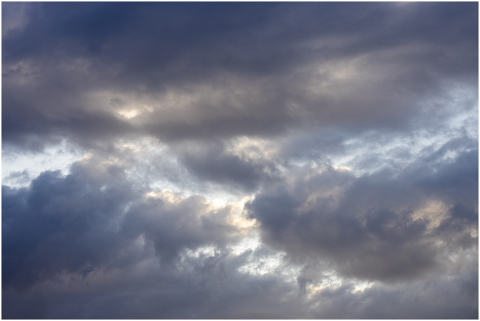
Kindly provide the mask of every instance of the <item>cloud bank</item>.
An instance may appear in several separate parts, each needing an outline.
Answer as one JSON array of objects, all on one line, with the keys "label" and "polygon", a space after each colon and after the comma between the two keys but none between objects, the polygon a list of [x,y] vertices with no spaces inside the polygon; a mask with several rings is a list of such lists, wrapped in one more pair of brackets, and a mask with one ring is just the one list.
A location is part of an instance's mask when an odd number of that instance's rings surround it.
[{"label": "cloud bank", "polygon": [[2,3],[2,178],[2,318],[478,318],[478,3]]}]

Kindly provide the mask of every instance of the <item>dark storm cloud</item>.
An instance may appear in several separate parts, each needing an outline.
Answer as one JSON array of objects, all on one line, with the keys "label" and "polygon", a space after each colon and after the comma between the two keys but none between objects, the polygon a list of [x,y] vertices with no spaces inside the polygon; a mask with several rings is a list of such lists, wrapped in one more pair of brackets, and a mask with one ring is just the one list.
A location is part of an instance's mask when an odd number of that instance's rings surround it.
[{"label": "dark storm cloud", "polygon": [[[47,171],[36,177],[28,188],[14,189],[4,186],[2,193],[3,214],[2,229],[2,300],[4,318],[179,318],[271,317],[296,316],[293,307],[301,305],[295,291],[295,285],[278,280],[273,276],[248,276],[237,271],[249,256],[258,256],[250,250],[240,256],[231,254],[226,245],[238,239],[236,227],[226,223],[230,208],[226,207],[212,210],[201,195],[174,199],[167,195],[144,199],[145,191],[126,178],[125,168],[94,157],[73,164],[69,175],[61,176],[59,172]],[[203,246],[214,246],[214,254],[201,253],[196,256],[178,256],[186,250],[195,250]],[[284,299],[286,294],[292,303],[276,308],[280,292]]]},{"label": "dark storm cloud", "polygon": [[125,169],[115,165],[106,165],[105,169],[93,162],[89,164],[74,163],[68,176],[62,177],[59,172],[44,172],[33,180],[29,188],[15,189],[4,186],[2,191],[3,213],[2,220],[3,248],[3,289],[13,288],[24,289],[38,282],[58,277],[61,272],[86,273],[112,265],[132,263],[138,258],[138,254],[131,253],[132,257],[128,258],[129,247],[133,241],[142,235],[147,242],[152,242],[160,260],[167,262],[175,259],[180,251],[186,248],[195,249],[204,245],[224,245],[235,233],[235,227],[225,225],[225,218],[228,213],[228,208],[215,215],[206,215],[209,211],[204,199],[199,196],[187,198],[177,203],[156,199],[143,200],[142,189],[135,188],[125,177]]},{"label": "dark storm cloud", "polygon": [[[5,306],[4,317],[21,317],[64,318],[80,317],[85,318],[224,318],[264,318],[295,317],[297,309],[303,306],[295,292],[295,287],[285,283],[271,275],[259,276],[247,276],[235,271],[239,261],[223,255],[214,255],[207,257],[202,257],[183,264],[184,270],[165,270],[155,265],[111,271],[111,276],[104,282],[87,277],[90,286],[80,286],[80,291],[71,291],[67,288],[57,287],[53,284],[45,283],[22,296],[8,291],[4,297]],[[30,310],[21,309],[25,300],[29,301]],[[279,299],[283,301],[282,306],[278,306]]]},{"label": "dark storm cloud", "polygon": [[[141,256],[134,257],[137,264],[110,267],[103,272],[93,271],[85,276],[75,275],[61,281],[66,284],[45,281],[33,286],[29,292],[21,293],[3,290],[4,317],[81,318],[282,318],[325,318],[342,317],[381,318],[412,317],[439,318],[443,317],[462,318],[472,318],[476,312],[477,275],[468,270],[454,277],[440,280],[433,279],[401,286],[395,289],[379,285],[360,293],[352,293],[353,285],[349,283],[337,289],[327,289],[315,295],[309,302],[298,291],[294,284],[286,282],[278,276],[271,274],[253,276],[236,272],[248,256],[262,256],[249,251],[239,257],[220,251],[211,255],[202,255],[198,258],[188,258],[180,265],[183,269],[166,269],[158,265],[158,261],[153,264]],[[30,309],[23,309],[27,301]]]},{"label": "dark storm cloud", "polygon": [[[323,172],[295,175],[292,183],[283,183],[259,193],[247,206],[251,216],[260,222],[263,240],[281,250],[285,250],[294,261],[304,261],[313,258],[333,263],[336,270],[345,275],[369,280],[394,281],[417,278],[430,271],[439,271],[443,251],[447,249],[475,248],[479,239],[470,233],[476,228],[478,220],[477,204],[478,200],[478,150],[466,151],[460,145],[450,141],[436,152],[408,166],[399,173],[386,169],[357,178],[352,174],[326,167]],[[446,218],[436,217],[441,221],[439,226],[429,229],[430,217],[417,218],[413,215],[428,200],[442,201],[447,208]],[[458,156],[447,164],[441,161],[449,151],[458,151]],[[435,243],[439,240],[447,242],[440,246]]]},{"label": "dark storm cloud", "polygon": [[83,169],[77,165],[72,174],[64,178],[60,177],[58,172],[45,172],[33,181],[31,187],[27,190],[14,191],[5,186],[2,192],[4,205],[3,210],[3,287],[27,287],[40,280],[52,277],[64,270],[71,271],[88,271],[89,267],[96,266],[109,259],[109,254],[125,245],[115,235],[115,227],[113,223],[116,215],[123,210],[122,207],[133,197],[131,189],[117,181],[110,182],[106,180],[101,183],[109,187],[103,191],[99,190],[102,185],[86,183]]},{"label": "dark storm cloud", "polygon": [[[236,255],[225,245],[239,239],[236,229],[224,221],[230,210],[226,207],[211,211],[201,196],[173,199],[165,195],[144,199],[146,190],[127,179],[124,165],[112,163],[95,157],[74,164],[69,175],[63,177],[57,172],[43,172],[26,189],[3,188],[3,250],[3,318],[300,318],[363,317],[367,318],[414,317],[471,317],[477,313],[476,267],[464,268],[446,280],[433,277],[419,278],[424,273],[441,268],[436,255],[455,253],[461,246],[466,251],[476,248],[477,240],[469,234],[469,228],[475,228],[478,221],[473,199],[460,191],[447,197],[441,191],[423,183],[427,178],[445,178],[446,170],[461,174],[453,179],[466,189],[474,188],[470,180],[476,169],[459,170],[463,165],[475,163],[476,151],[463,151],[464,145],[446,143],[434,157],[425,157],[396,177],[388,170],[358,178],[348,172],[330,168],[318,175],[305,168],[289,173],[294,185],[275,190],[278,184],[269,184],[274,193],[261,192],[249,206],[260,223],[264,242],[287,251],[287,256],[300,262],[328,258],[326,265],[320,265],[303,281],[303,288],[275,274],[253,275],[240,272],[239,268],[249,262],[257,262],[274,250],[263,247]],[[305,287],[322,279],[323,268],[333,267],[345,275],[382,281],[415,280],[411,283],[396,285],[397,289],[379,284],[360,293],[352,293],[353,285],[347,282],[337,289],[327,289],[308,297]],[[425,220],[413,221],[408,211],[399,211],[398,206],[407,203],[415,207],[426,195],[438,198],[448,204],[447,215],[432,231],[427,230]],[[201,253],[197,256],[182,256],[186,249],[193,250],[203,246],[214,246],[214,253]],[[446,164],[440,160],[452,150],[458,153],[456,160]],[[448,249],[433,247],[432,242],[441,239],[448,243]],[[309,202],[314,205],[310,211],[301,210]],[[335,204],[343,188],[344,196]]]},{"label": "dark storm cloud", "polygon": [[[353,131],[373,127],[401,127],[419,111],[415,99],[444,91],[442,80],[456,78],[476,87],[477,52],[476,3],[453,4],[449,3],[427,4],[411,3],[401,6],[394,3],[376,4],[338,4],[324,3],[294,4],[197,4],[151,3],[91,4],[31,3],[23,12],[25,22],[19,27],[10,29],[3,37],[3,135],[5,144],[38,148],[47,141],[64,136],[86,145],[93,140],[107,141],[128,133],[154,135],[163,139],[229,137],[240,135],[276,135],[303,124],[346,127]],[[184,110],[167,111],[160,102],[149,115],[140,115],[133,123],[119,116],[102,101],[85,101],[85,97],[99,90],[114,101],[120,92],[134,99],[157,99],[174,92],[176,101],[193,94]],[[201,95],[205,88],[212,92]],[[5,2],[4,7],[15,5]]]},{"label": "dark storm cloud", "polygon": [[[2,149],[7,170],[2,187],[2,318],[475,318],[478,314],[478,112],[478,3],[20,3],[6,2],[2,4]],[[74,162],[64,176],[60,171],[46,171],[32,157],[27,168],[18,169],[30,155],[40,156],[53,146],[85,157]],[[370,282],[363,291],[357,289],[362,282]]]}]

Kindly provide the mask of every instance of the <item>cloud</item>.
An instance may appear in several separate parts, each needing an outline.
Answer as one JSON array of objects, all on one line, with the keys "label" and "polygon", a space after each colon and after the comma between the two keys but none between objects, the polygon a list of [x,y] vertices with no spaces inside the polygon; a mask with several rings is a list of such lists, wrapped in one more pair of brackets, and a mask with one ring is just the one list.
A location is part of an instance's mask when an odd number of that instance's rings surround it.
[{"label": "cloud", "polygon": [[[203,197],[195,196],[178,200],[144,198],[142,188],[136,189],[126,180],[125,169],[118,165],[92,161],[85,163],[78,162],[71,166],[71,173],[64,177],[58,172],[46,171],[33,180],[28,188],[14,189],[4,186],[3,191],[3,266],[4,288],[27,288],[38,282],[58,277],[62,272],[87,274],[94,270],[127,260],[128,253],[137,249],[131,247],[135,240],[142,238],[147,242],[151,242],[160,259],[168,262],[177,257],[181,251],[187,248],[193,250],[206,245],[223,246],[234,239],[236,228],[227,224],[225,220],[228,215],[228,208],[214,212]],[[131,253],[134,261],[139,255]]]},{"label": "cloud", "polygon": [[243,191],[254,191],[261,183],[267,184],[278,179],[280,174],[274,163],[263,158],[257,160],[237,155],[225,150],[225,146],[221,144],[209,143],[211,144],[197,145],[191,146],[185,151],[180,154],[180,159],[189,172],[198,177],[203,181],[211,181],[226,186],[230,185],[235,189],[239,189]]},{"label": "cloud", "polygon": [[3,157],[2,214],[2,294],[3,318],[472,318],[478,315],[478,4],[472,3],[2,3],[2,153]]},{"label": "cloud", "polygon": [[[75,4],[76,11],[62,4],[35,4],[29,12],[28,23],[22,31],[5,35],[3,118],[4,144],[37,149],[61,136],[86,145],[92,141],[107,142],[127,135],[153,135],[163,140],[229,138],[241,135],[257,135],[267,137],[305,126],[331,127],[359,131],[369,128],[401,128],[418,115],[417,99],[442,93],[447,85],[444,81],[453,78],[475,89],[477,36],[474,28],[475,4],[415,4],[407,8],[398,8],[393,4],[353,5],[347,10],[339,4],[270,4],[220,5],[198,4],[188,8],[180,4]],[[118,108],[109,103],[119,99],[136,103],[135,111],[142,104],[153,110],[130,119],[120,116]]]},{"label": "cloud", "polygon": [[[217,208],[200,196],[187,197],[166,191],[148,193],[142,185],[132,184],[123,164],[91,156],[75,163],[66,177],[49,170],[34,179],[28,188],[15,189],[3,186],[3,301],[5,317],[82,318],[116,317],[147,318],[280,318],[383,317],[470,317],[476,313],[476,268],[473,264],[477,241],[470,233],[477,225],[477,214],[468,198],[447,199],[442,194],[416,183],[425,179],[407,168],[396,179],[387,171],[358,178],[349,171],[325,167],[292,169],[289,174],[291,185],[282,182],[266,185],[247,207],[259,222],[263,243],[260,247],[241,250],[231,247],[241,240],[237,227],[228,220],[234,210],[228,206]],[[425,195],[437,197],[446,204],[454,204],[436,226],[430,226],[428,217],[413,219]],[[345,277],[339,286],[328,286],[312,291],[332,268]],[[355,282],[362,278],[376,282],[361,292],[355,290]],[[262,272],[271,255],[280,258],[279,263]],[[464,151],[448,167],[464,166],[460,159],[470,154]],[[390,197],[389,193],[409,188],[414,191]],[[465,253],[452,260],[451,255],[461,247]],[[413,206],[410,211],[399,211],[406,201]],[[305,275],[299,285],[295,265]],[[454,278],[446,278],[442,269],[446,269]],[[469,180],[468,170],[459,180]],[[431,175],[442,177],[443,170]],[[442,244],[435,247],[433,241]],[[410,298],[416,292],[417,299]]]},{"label": "cloud", "polygon": [[361,292],[351,292],[352,285],[348,285],[323,291],[316,295],[316,300],[319,304],[316,308],[315,318],[330,318],[337,317],[346,318],[385,319],[398,318],[402,319],[417,318],[476,318],[478,311],[477,307],[478,293],[478,276],[476,272],[470,271],[461,274],[451,279],[440,279],[397,286],[395,288],[374,286]]},{"label": "cloud", "polygon": [[[347,171],[335,169],[329,166],[300,171],[284,182],[264,190],[246,205],[251,217],[259,221],[263,241],[287,253],[293,261],[307,262],[312,259],[332,265],[335,270],[345,276],[373,281],[394,282],[421,278],[425,273],[438,271],[442,266],[443,253],[462,247],[476,249],[477,236],[472,234],[478,221],[477,202],[478,155],[476,149],[467,152],[449,142],[431,156],[410,165],[398,174],[387,169],[357,177]],[[435,218],[416,215],[428,199],[443,203],[446,211],[444,219],[438,211]],[[449,150],[461,149],[457,157],[449,163],[432,165]],[[432,219],[440,220],[439,226],[430,227]],[[446,191],[443,186],[449,186],[452,190]]]}]

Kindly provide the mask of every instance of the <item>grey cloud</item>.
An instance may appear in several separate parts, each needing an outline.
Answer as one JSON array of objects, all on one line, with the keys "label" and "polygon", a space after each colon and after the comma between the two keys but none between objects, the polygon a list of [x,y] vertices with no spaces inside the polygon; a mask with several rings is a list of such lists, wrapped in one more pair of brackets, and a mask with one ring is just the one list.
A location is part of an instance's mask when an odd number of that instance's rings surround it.
[{"label": "grey cloud", "polygon": [[[240,257],[231,254],[226,245],[237,240],[235,228],[225,222],[229,209],[225,207],[211,212],[202,197],[194,196],[175,201],[166,197],[143,199],[145,191],[126,180],[124,168],[119,165],[105,164],[103,160],[94,158],[73,164],[70,174],[64,177],[58,172],[45,172],[33,180],[29,188],[15,189],[3,186],[2,256],[3,266],[2,302],[4,318],[137,318],[276,317],[296,314],[292,308],[299,304],[295,294],[295,287],[271,276],[253,277],[236,272],[249,254]],[[216,253],[178,257],[187,249],[194,250],[205,245],[213,245]],[[276,309],[280,293],[287,293],[295,303]]]},{"label": "grey cloud", "polygon": [[[93,278],[93,272],[84,279],[91,285],[87,286],[73,277],[68,285],[45,283],[33,288],[31,292],[22,294],[7,292],[3,295],[5,315],[24,317],[32,316],[48,318],[69,318],[73,316],[85,318],[278,318],[284,317],[303,318],[419,318],[474,318],[478,311],[476,307],[477,275],[471,271],[466,271],[452,278],[434,279],[403,285],[395,289],[387,286],[377,285],[358,293],[352,293],[353,284],[348,283],[338,288],[326,288],[309,299],[299,295],[295,286],[273,275],[253,276],[234,272],[239,264],[238,257],[219,253],[195,259],[191,258],[183,263],[184,270],[165,270],[154,264],[142,264],[105,274],[103,280]],[[26,299],[31,309],[21,309]],[[71,291],[73,285],[77,291]]]},{"label": "grey cloud", "polygon": [[[77,167],[77,173],[61,178],[58,172],[45,172],[33,181],[29,189],[22,193],[4,187],[3,200],[16,206],[4,207],[3,214],[3,283],[4,287],[24,288],[30,286],[39,280],[55,276],[63,270],[72,271],[85,271],[111,259],[110,254],[125,245],[123,240],[116,235],[115,219],[133,195],[131,189],[118,181],[110,182],[106,181],[101,185],[81,181],[86,173]],[[104,191],[100,190],[103,184],[105,187]]]},{"label": "grey cloud", "polygon": [[[33,137],[42,137],[42,141],[65,135],[86,145],[90,140],[107,141],[125,135],[154,135],[164,140],[221,137],[227,138],[239,135],[277,135],[306,124],[359,131],[373,127],[400,128],[419,113],[415,101],[419,97],[437,94],[444,90],[443,79],[463,79],[475,88],[476,53],[477,43],[474,4],[414,4],[401,8],[393,4],[357,5],[319,4],[224,4],[216,6],[201,4],[186,7],[180,4],[73,4],[71,8],[62,4],[33,4],[25,29],[4,36],[4,98],[3,135],[5,143],[28,147]],[[200,93],[202,85],[221,94],[243,91],[234,102],[229,99],[194,98],[188,109],[201,116],[198,121],[193,121],[189,112],[175,111],[172,115],[156,105],[152,114],[135,123],[116,117],[101,101],[86,105],[81,98],[95,91],[110,93],[109,102],[118,93],[127,93],[134,99],[140,96],[158,99],[175,89],[180,97]],[[346,78],[338,78],[337,70],[346,69]],[[349,82],[349,67],[357,74]],[[254,87],[262,93],[254,94]]]},{"label": "grey cloud", "polygon": [[18,184],[23,185],[21,184],[29,183],[31,180],[30,176],[27,170],[23,170],[25,171],[20,171],[10,172],[8,176],[4,180],[5,182],[9,182],[10,185],[14,185]]},{"label": "grey cloud", "polygon": [[210,143],[208,144],[190,146],[184,151],[180,153],[180,160],[189,171],[203,181],[211,181],[226,186],[231,186],[234,190],[249,191],[253,191],[261,184],[266,184],[279,179],[280,173],[273,162],[264,159],[256,160],[234,154],[226,150],[224,145],[220,143]]},{"label": "grey cloud", "polygon": [[[24,317],[31,315],[46,318],[69,318],[73,316],[85,318],[238,318],[274,318],[284,316],[294,317],[298,313],[302,313],[299,308],[303,306],[295,292],[295,287],[272,276],[248,276],[235,272],[236,265],[232,265],[231,258],[220,255],[198,258],[192,262],[184,262],[182,271],[166,270],[154,265],[147,265],[144,269],[136,268],[124,269],[107,278],[112,283],[96,280],[89,276],[84,280],[91,283],[90,287],[74,281],[70,284],[80,287],[80,291],[72,291],[65,287],[45,283],[22,296],[8,291],[3,299],[6,304],[5,316]],[[30,311],[22,309],[25,300],[29,300]],[[278,301],[283,301],[282,306],[278,305]],[[45,296],[38,296],[41,292]]]},{"label": "grey cloud", "polygon": [[[470,234],[470,229],[475,228],[478,217],[475,207],[478,200],[475,192],[477,184],[477,150],[469,152],[460,152],[458,157],[449,164],[441,163],[432,169],[429,160],[412,164],[398,174],[388,169],[357,178],[352,175],[326,167],[322,173],[299,174],[291,184],[284,183],[259,193],[247,206],[251,217],[260,221],[263,240],[288,253],[292,260],[301,262],[312,259],[333,263],[337,271],[347,276],[389,282],[405,279],[415,279],[428,272],[438,272],[441,266],[440,255],[448,247],[452,250],[459,246],[476,249],[477,237]],[[416,220],[412,215],[428,199],[441,201],[450,208],[447,217],[432,231],[428,227],[431,218],[425,217]],[[449,182],[444,185],[456,188],[453,192],[445,192],[440,183],[444,179]],[[452,244],[435,245],[435,241],[441,239]],[[432,180],[435,184],[424,184]]]},{"label": "grey cloud", "polygon": [[[3,186],[3,252],[3,317],[8,318],[230,318],[321,318],[344,317],[380,318],[401,317],[472,317],[477,312],[474,268],[466,269],[447,282],[432,276],[423,280],[415,277],[436,267],[436,262],[424,221],[411,221],[410,213],[391,210],[373,210],[357,214],[332,212],[333,208],[355,208],[359,200],[353,199],[347,207],[348,198],[335,205],[337,191],[367,190],[364,196],[380,199],[371,185],[378,185],[388,190],[390,175],[383,172],[360,180],[349,172],[330,169],[306,179],[310,170],[303,167],[293,187],[286,186],[268,195],[259,194],[250,206],[261,225],[262,232],[272,233],[272,239],[264,237],[265,242],[286,251],[289,257],[313,258],[321,249],[330,262],[326,265],[317,265],[297,281],[288,281],[277,275],[252,275],[239,272],[238,268],[249,262],[258,262],[272,251],[265,246],[236,255],[227,247],[228,243],[238,241],[236,231],[225,224],[228,207],[211,213],[199,195],[173,202],[165,197],[143,200],[145,191],[127,181],[121,164],[105,164],[102,159],[94,158],[74,164],[69,175],[63,177],[57,172],[43,172],[28,188],[14,189]],[[433,230],[430,239],[440,237],[452,242],[451,250],[456,252],[461,245],[468,251],[476,246],[473,238],[467,243],[466,227],[475,227],[477,217],[470,204],[459,198],[439,226]],[[320,280],[322,269],[331,267],[338,263],[338,273],[388,281],[409,278],[417,279],[412,284],[406,283],[396,290],[380,283],[360,293],[352,293],[353,286],[346,282],[338,289],[325,289],[312,296],[307,296],[306,287]],[[294,210],[312,200],[316,209],[323,209],[327,215],[320,216],[313,211],[291,215]],[[215,253],[184,256],[186,248],[194,250],[205,245],[213,245]],[[416,299],[411,299],[412,293],[425,293]],[[310,198],[315,192],[325,196],[314,199]]]},{"label": "grey cloud", "polygon": [[[5,162],[45,152],[48,147],[66,145],[84,158],[73,163],[65,177],[58,171],[45,171],[33,179],[34,167],[6,176],[2,188],[2,318],[475,318],[478,314],[478,128],[475,120],[478,96],[478,3],[2,3],[2,149]],[[236,205],[214,206],[205,198],[244,199],[254,197],[240,214]],[[255,249],[234,250],[234,246],[260,233],[261,241]],[[331,272],[343,283],[338,286],[324,286]],[[375,283],[363,291],[354,290],[362,279]],[[27,188],[12,186],[32,180]]]},{"label": "grey cloud", "polygon": [[412,318],[439,319],[474,319],[478,317],[478,274],[473,271],[466,271],[455,277],[450,279],[445,278],[405,284],[395,288],[375,286],[358,293],[350,292],[352,285],[347,284],[337,289],[323,291],[317,295],[315,299],[318,304],[315,318],[350,318],[373,319],[408,319]]},{"label": "grey cloud", "polygon": [[203,197],[197,196],[192,196],[175,204],[169,204],[161,199],[157,200],[148,200],[144,203],[132,206],[126,214],[124,225],[124,233],[127,235],[133,235],[137,237],[143,234],[147,240],[152,242],[156,251],[163,261],[168,262],[176,258],[179,253],[182,249],[187,248],[194,250],[202,246],[209,245],[218,245],[222,246],[234,240],[236,229],[225,222],[225,218],[228,214],[226,210],[220,211],[207,216],[199,216],[202,213],[206,214],[210,212]]},{"label": "grey cloud", "polygon": [[[130,244],[143,235],[147,241],[152,241],[159,257],[167,261],[174,259],[180,251],[186,248],[195,249],[203,245],[215,245],[222,246],[235,235],[235,228],[227,225],[225,221],[228,208],[216,214],[208,215],[209,211],[202,197],[192,197],[184,200],[177,204],[159,200],[143,200],[144,189],[133,186],[126,178],[125,169],[118,165],[104,165],[94,159],[88,164],[76,163],[71,167],[71,173],[63,178],[59,172],[44,172],[32,181],[30,187],[17,190],[4,186],[3,191],[3,282],[4,289],[12,288],[26,289],[38,282],[57,277],[62,271],[87,274],[94,270],[111,265],[126,264],[123,251],[134,251]],[[138,256],[132,254],[132,261]]]},{"label": "grey cloud", "polygon": [[[460,153],[455,162],[445,163],[441,163],[435,166],[412,169],[413,174],[418,175],[417,184],[423,188],[432,192],[451,202],[460,202],[471,206],[478,201],[478,152],[476,148],[471,151]],[[437,176],[431,174],[438,172]]]}]

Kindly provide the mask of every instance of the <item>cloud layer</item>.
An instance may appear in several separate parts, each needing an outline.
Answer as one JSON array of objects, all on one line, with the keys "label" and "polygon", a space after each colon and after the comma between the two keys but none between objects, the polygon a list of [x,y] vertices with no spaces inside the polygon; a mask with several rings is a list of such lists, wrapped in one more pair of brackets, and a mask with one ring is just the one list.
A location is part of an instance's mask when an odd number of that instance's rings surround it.
[{"label": "cloud layer", "polygon": [[2,3],[2,137],[3,150],[2,221],[2,318],[478,318],[478,3]]}]

